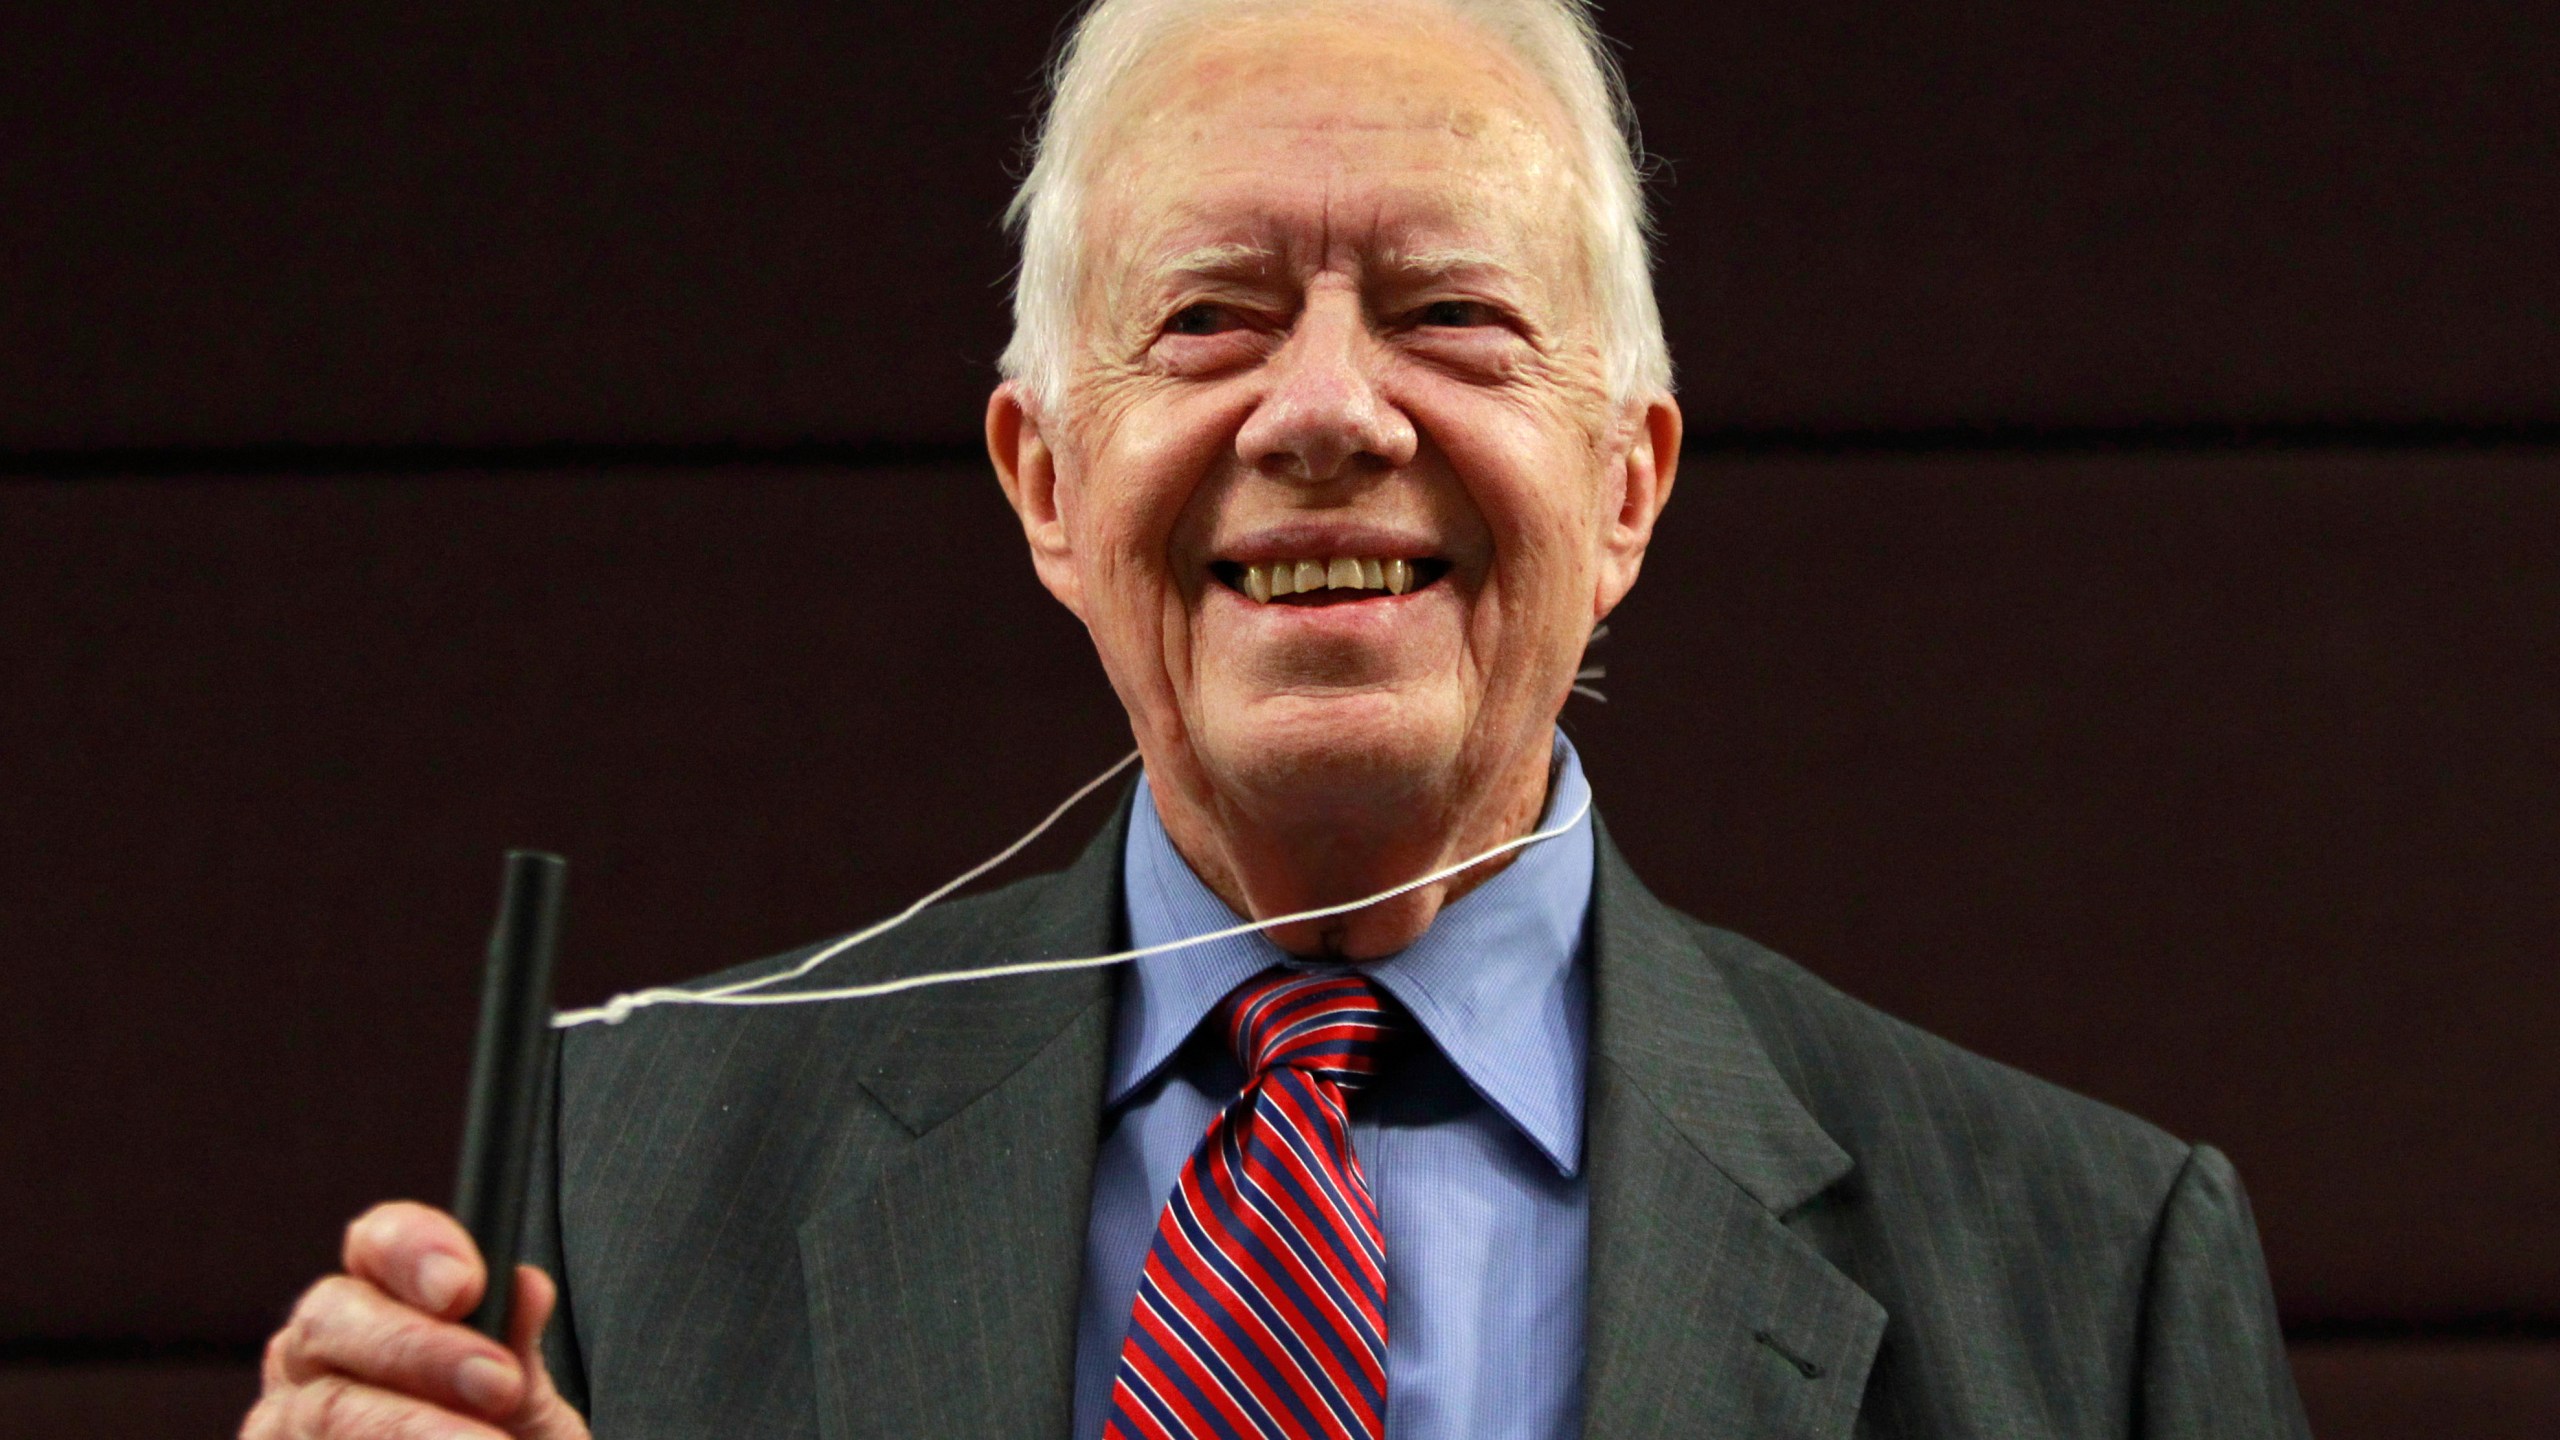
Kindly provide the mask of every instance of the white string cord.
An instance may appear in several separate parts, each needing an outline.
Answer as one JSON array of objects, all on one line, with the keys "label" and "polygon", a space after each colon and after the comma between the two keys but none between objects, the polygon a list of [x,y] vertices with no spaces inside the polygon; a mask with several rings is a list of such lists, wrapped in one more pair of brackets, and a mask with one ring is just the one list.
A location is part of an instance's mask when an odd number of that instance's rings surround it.
[{"label": "white string cord", "polygon": [[603,1006],[555,1013],[550,1024],[556,1029],[597,1021],[617,1024],[633,1009],[668,1003],[716,1003],[726,997],[801,978],[841,954],[903,924],[939,900],[1004,863],[1040,837],[1073,808],[1140,758],[1135,749],[1072,793],[1035,826],[999,852],[923,896],[893,916],[826,945],[792,967],[771,974],[700,990],[661,987],[615,996]]},{"label": "white string cord", "polygon": [[1003,977],[1105,967],[1281,926],[1346,914],[1456,876],[1484,862],[1567,833],[1582,819],[1591,805],[1588,791],[1572,813],[1554,826],[1498,844],[1474,856],[1360,899],[1237,925],[1158,944],[1103,955],[1005,963],[825,989],[779,993],[757,993],[762,987],[801,977],[853,947],[907,922],[928,906],[1018,853],[1084,798],[1137,759],[1135,751],[1069,797],[1033,829],[996,856],[933,891],[894,916],[830,944],[794,966],[774,974],[703,990],[662,987],[617,995],[600,1007],[555,1013],[550,1024],[562,1029],[595,1022],[618,1024],[636,1009],[673,1004],[748,1006],[812,1003],[874,998],[930,986]]}]

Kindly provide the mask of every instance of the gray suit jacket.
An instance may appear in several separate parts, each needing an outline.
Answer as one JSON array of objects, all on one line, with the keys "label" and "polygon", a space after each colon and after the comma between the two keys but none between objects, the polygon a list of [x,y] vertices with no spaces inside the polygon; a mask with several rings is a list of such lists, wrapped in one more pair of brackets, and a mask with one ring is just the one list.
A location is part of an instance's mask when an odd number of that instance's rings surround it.
[{"label": "gray suit jacket", "polygon": [[[1593,1437],[2252,1437],[2304,1435],[2246,1198],[2224,1157],[1923,1034],[1851,1000],[1769,951],[1675,913],[1648,894],[1602,835],[1594,903],[1586,1434]],[[1067,1433],[1078,1285],[1115,984],[1107,971],[938,987],[873,1002],[751,1009],[664,1008],[567,1033],[530,1227],[531,1255],[563,1281],[564,1305],[548,1339],[554,1373],[604,1437],[1036,1437]],[[1106,950],[1117,940],[1124,812],[1070,869],[936,910],[829,967],[835,981]]]}]

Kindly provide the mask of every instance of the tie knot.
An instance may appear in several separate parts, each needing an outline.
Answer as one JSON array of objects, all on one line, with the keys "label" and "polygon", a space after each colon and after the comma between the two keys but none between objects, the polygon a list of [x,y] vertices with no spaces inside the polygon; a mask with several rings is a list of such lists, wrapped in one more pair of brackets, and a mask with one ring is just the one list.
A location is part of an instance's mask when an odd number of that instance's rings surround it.
[{"label": "tie knot", "polygon": [[1219,1018],[1231,1050],[1256,1081],[1275,1068],[1287,1067],[1328,1079],[1347,1091],[1359,1089],[1378,1073],[1404,1025],[1403,1017],[1373,982],[1358,974],[1307,975],[1276,969],[1242,985],[1224,1001]]}]

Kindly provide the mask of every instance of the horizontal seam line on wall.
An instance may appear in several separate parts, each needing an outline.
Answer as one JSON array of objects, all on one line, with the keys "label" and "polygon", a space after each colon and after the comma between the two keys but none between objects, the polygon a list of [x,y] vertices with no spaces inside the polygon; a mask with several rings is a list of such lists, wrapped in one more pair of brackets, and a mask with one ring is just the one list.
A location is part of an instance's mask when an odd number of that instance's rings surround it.
[{"label": "horizontal seam line on wall", "polygon": [[258,1364],[263,1356],[263,1343],[255,1341],[120,1337],[0,1339],[0,1366],[46,1366],[152,1364]]},{"label": "horizontal seam line on wall", "polygon": [[[877,469],[979,463],[985,454],[975,441],[809,441],[785,442],[533,442],[502,444],[245,444],[233,446],[119,446],[0,449],[0,477],[31,479],[420,475],[447,472],[678,470],[727,467]],[[2560,424],[2356,423],[2101,425],[2097,426],[1984,425],[1901,428],[1700,428],[1687,436],[1685,458],[2072,456],[2139,454],[2206,455],[2231,453],[2476,451],[2560,448]]]},{"label": "horizontal seam line on wall", "polygon": [[2380,1317],[2328,1318],[2296,1321],[2283,1326],[2289,1343],[2448,1341],[2504,1341],[2560,1342],[2560,1315],[2495,1312],[2425,1321]]},{"label": "horizontal seam line on wall", "polygon": [[23,479],[102,479],[411,476],[450,472],[513,472],[682,470],[714,468],[809,468],[880,469],[984,462],[984,448],[974,443],[886,441],[829,442],[807,441],[769,444],[714,442],[451,444],[252,444],[235,446],[105,447],[90,449],[0,450],[0,476]]},{"label": "horizontal seam line on wall", "polygon": [[1912,456],[2012,455],[2069,457],[2120,454],[2214,454],[2268,452],[2353,452],[2474,451],[2560,447],[2560,423],[2347,422],[2229,423],[2092,425],[1993,424],[1861,429],[1709,429],[1691,433],[1683,444],[1683,456]]}]

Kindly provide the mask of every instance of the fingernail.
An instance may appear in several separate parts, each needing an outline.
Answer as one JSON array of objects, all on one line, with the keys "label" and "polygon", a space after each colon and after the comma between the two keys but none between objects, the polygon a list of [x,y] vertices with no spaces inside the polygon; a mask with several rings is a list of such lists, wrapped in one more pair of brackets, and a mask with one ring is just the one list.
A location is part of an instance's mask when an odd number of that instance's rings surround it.
[{"label": "fingernail", "polygon": [[493,1417],[502,1414],[513,1381],[507,1365],[484,1356],[475,1356],[464,1361],[457,1370],[455,1384],[457,1391],[469,1406]]},{"label": "fingernail", "polygon": [[447,1310],[470,1278],[470,1268],[460,1260],[448,1254],[433,1253],[421,1261],[416,1272],[416,1284],[421,1302],[429,1311],[441,1313]]}]

